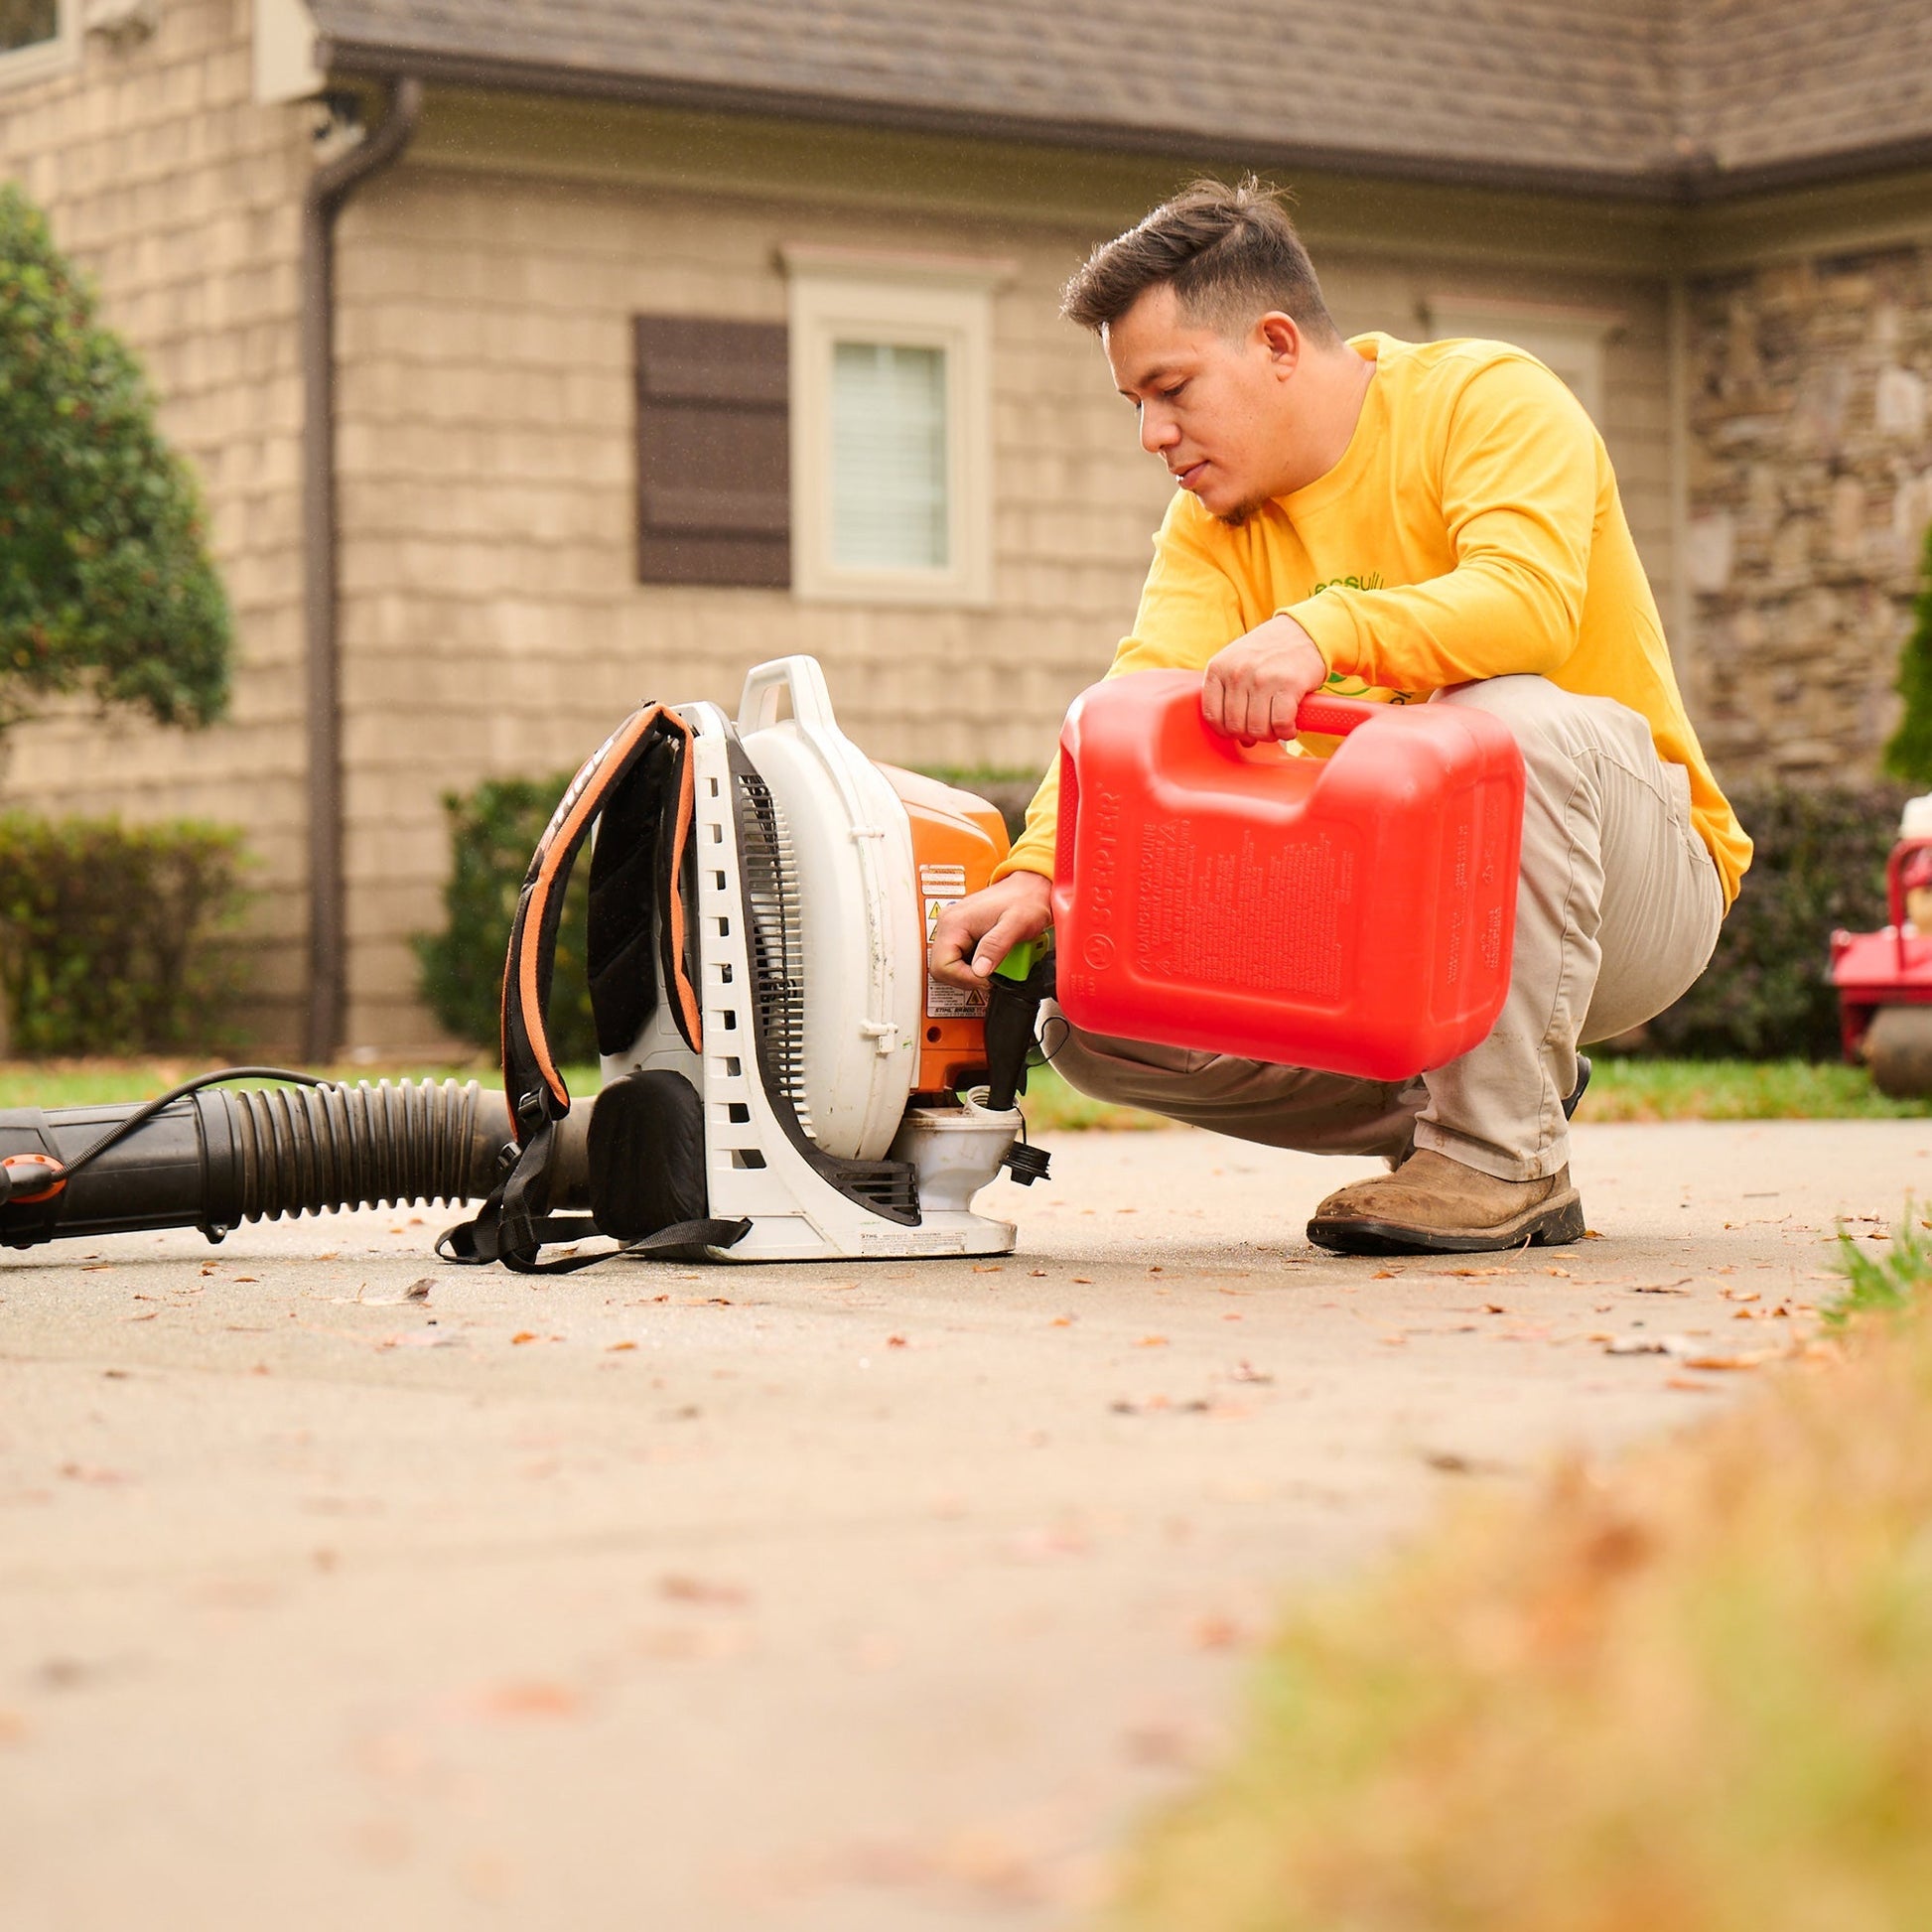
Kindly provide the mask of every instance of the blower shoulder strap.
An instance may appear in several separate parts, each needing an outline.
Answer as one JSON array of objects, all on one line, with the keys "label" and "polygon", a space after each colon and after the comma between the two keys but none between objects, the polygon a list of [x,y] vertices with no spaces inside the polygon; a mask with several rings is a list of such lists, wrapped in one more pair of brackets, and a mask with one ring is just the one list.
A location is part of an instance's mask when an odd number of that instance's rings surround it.
[{"label": "blower shoulder strap", "polygon": [[[605,805],[653,746],[669,741],[676,749],[677,770],[672,836],[664,842],[669,874],[660,899],[670,928],[666,958],[673,1015],[680,1033],[694,1051],[702,1050],[702,1010],[686,964],[686,909],[679,887],[680,860],[691,834],[694,794],[690,727],[662,704],[643,704],[582,764],[541,836],[523,883],[508,947],[501,997],[501,1051],[515,1158],[504,1178],[472,1220],[447,1230],[436,1246],[446,1260],[480,1264],[500,1261],[522,1272],[567,1272],[605,1258],[602,1253],[543,1263],[537,1257],[545,1244],[594,1235],[596,1224],[585,1218],[551,1216],[551,1174],[558,1124],[569,1111],[572,1099],[549,1042],[547,1013],[565,893],[576,860]],[[749,1221],[684,1223],[630,1249],[634,1252],[733,1245],[749,1228]]]},{"label": "blower shoulder strap", "polygon": [[669,987],[676,1026],[694,1052],[703,1049],[700,1001],[686,969],[685,908],[678,881],[678,861],[690,837],[694,807],[690,729],[674,710],[647,703],[631,714],[588,759],[572,780],[537,845],[521,889],[509,942],[501,999],[502,1067],[515,1140],[522,1146],[541,1120],[557,1120],[569,1111],[571,1097],[553,1056],[547,1029],[547,1010],[566,888],[578,856],[605,804],[654,744],[669,739],[679,751],[672,836],[666,843],[670,872],[662,901],[670,928]]}]

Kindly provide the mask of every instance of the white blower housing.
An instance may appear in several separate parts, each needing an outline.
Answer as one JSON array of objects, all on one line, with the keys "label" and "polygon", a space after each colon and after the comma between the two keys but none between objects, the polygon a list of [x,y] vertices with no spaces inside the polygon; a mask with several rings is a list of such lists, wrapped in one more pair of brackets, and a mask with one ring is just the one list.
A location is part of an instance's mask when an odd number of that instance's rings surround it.
[{"label": "white blower housing", "polygon": [[693,732],[702,1055],[690,1051],[662,1005],[627,1050],[602,1058],[607,1085],[641,1067],[673,1068],[691,1081],[703,1098],[709,1214],[752,1221],[749,1232],[714,1258],[735,1261],[1004,1254],[1013,1250],[1015,1226],[973,1212],[971,1199],[992,1178],[1022,1126],[1018,1109],[995,1114],[973,1104],[913,1106],[924,1038],[938,1036],[935,1014],[956,1012],[957,994],[928,982],[924,955],[935,869],[917,866],[911,818],[895,782],[839,731],[820,665],[798,654],[757,666],[748,677],[736,720],[706,701],[674,707]]}]

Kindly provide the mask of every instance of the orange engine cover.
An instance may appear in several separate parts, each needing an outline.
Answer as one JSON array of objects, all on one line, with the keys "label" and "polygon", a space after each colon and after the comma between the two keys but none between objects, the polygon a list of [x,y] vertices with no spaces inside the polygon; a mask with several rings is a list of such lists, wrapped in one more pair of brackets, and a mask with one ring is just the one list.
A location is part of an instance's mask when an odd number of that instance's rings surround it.
[{"label": "orange engine cover", "polygon": [[[938,915],[951,903],[988,886],[1010,847],[1005,824],[997,808],[973,794],[902,768],[880,764],[907,811],[923,914],[922,951],[928,947]],[[916,1092],[951,1092],[985,1075],[984,996],[942,983],[925,973]]]}]

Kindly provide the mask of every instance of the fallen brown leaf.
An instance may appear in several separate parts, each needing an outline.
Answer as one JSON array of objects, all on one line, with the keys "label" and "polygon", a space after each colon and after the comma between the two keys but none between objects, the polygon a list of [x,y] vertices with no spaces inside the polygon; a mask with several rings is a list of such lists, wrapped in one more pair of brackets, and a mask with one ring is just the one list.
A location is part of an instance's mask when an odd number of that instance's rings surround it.
[{"label": "fallen brown leaf", "polygon": [[487,1688],[477,1700],[478,1708],[486,1716],[510,1718],[555,1718],[575,1715],[581,1708],[582,1700],[578,1693],[567,1686],[550,1681],[530,1680],[509,1682]]},{"label": "fallen brown leaf", "polygon": [[1194,1648],[1208,1650],[1219,1650],[1234,1647],[1240,1642],[1243,1634],[1241,1625],[1233,1618],[1224,1614],[1210,1613],[1196,1618],[1190,1631],[1190,1639]]},{"label": "fallen brown leaf", "polygon": [[606,1352],[619,1352],[635,1350],[638,1345],[634,1340],[626,1339],[609,1344]]},{"label": "fallen brown leaf", "polygon": [[93,1486],[116,1486],[133,1479],[126,1474],[115,1469],[69,1461],[60,1466],[59,1473],[62,1477]]},{"label": "fallen brown leaf", "polygon": [[1666,1355],[1683,1354],[1688,1346],[1681,1337],[1624,1335],[1609,1339],[1603,1352],[1616,1356],[1659,1354]]},{"label": "fallen brown leaf", "polygon": [[739,1605],[747,1602],[749,1593],[743,1586],[674,1573],[661,1578],[659,1586],[660,1594],[670,1600],[711,1605]]},{"label": "fallen brown leaf", "polygon": [[533,1331],[521,1330],[512,1334],[510,1340],[512,1345],[518,1345],[536,1342],[540,1337]]}]

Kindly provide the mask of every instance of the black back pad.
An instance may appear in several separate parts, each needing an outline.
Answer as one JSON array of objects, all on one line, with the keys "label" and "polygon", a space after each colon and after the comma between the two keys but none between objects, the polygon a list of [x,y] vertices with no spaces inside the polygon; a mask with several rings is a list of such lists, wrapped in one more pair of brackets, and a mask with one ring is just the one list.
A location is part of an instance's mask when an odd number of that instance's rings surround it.
[{"label": "black back pad", "polygon": [[600,1231],[621,1242],[637,1241],[677,1223],[703,1219],[708,1212],[703,1106],[697,1091],[683,1075],[664,1069],[644,1069],[603,1088],[597,1098],[588,1134],[589,1180],[592,1214]]}]

